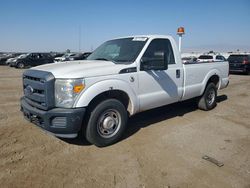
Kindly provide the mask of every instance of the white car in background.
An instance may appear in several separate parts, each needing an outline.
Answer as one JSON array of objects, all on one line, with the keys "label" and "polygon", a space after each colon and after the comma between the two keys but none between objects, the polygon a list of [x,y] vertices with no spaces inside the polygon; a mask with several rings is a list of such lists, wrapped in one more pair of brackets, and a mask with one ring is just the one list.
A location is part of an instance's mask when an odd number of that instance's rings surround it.
[{"label": "white car in background", "polygon": [[226,61],[226,58],[224,56],[220,55],[216,54],[218,55],[210,54],[203,54],[205,55],[200,55],[198,58],[197,62],[211,62],[222,61]]},{"label": "white car in background", "polygon": [[61,62],[69,60],[69,59],[77,54],[73,53],[68,53],[66,54],[62,55],[64,56],[54,58],[54,61],[57,62]]},{"label": "white car in background", "polygon": [[6,61],[6,65],[8,65],[15,61],[16,61],[17,58],[16,57],[14,58],[10,58]]},{"label": "white car in background", "polygon": [[183,57],[182,60],[183,64],[194,63],[198,62],[197,61],[197,57],[193,56],[189,56],[191,57]]}]

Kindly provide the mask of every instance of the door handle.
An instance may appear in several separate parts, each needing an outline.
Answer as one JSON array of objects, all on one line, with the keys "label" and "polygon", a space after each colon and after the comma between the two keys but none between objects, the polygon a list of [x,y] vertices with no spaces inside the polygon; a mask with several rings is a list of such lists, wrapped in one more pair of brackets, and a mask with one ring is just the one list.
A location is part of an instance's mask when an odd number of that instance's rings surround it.
[{"label": "door handle", "polygon": [[180,78],[180,69],[177,69],[176,72],[176,78]]}]

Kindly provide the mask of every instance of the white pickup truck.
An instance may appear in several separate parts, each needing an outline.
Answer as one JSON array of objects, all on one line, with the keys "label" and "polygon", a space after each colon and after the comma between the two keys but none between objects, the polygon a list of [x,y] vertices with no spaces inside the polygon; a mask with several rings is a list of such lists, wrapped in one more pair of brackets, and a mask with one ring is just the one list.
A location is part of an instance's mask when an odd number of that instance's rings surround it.
[{"label": "white pickup truck", "polygon": [[198,107],[203,110],[212,110],[216,105],[217,90],[227,87],[229,80],[229,66],[227,61],[222,62],[198,63],[184,65],[174,39],[170,36],[152,35],[134,36],[115,39],[105,42],[90,55],[87,60],[81,61],[66,62],[58,64],[51,64],[35,67],[24,72],[23,77],[23,83],[24,95],[21,99],[21,110],[26,118],[43,129],[53,134],[58,137],[71,138],[77,137],[77,135],[85,137],[89,142],[100,147],[109,145],[118,141],[121,137],[126,127],[128,117],[140,112],[173,103],[193,98],[198,98]]}]

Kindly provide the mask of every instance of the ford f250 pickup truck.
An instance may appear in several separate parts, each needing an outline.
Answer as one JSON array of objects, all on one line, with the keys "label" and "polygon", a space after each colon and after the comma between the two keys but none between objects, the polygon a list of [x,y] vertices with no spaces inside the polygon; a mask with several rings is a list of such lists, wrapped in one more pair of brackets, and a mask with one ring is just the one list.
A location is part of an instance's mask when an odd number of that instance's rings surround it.
[{"label": "ford f250 pickup truck", "polygon": [[25,71],[23,75],[23,83],[24,95],[21,99],[21,110],[26,118],[43,129],[58,137],[73,138],[80,136],[84,137],[91,143],[101,147],[110,145],[118,141],[124,132],[126,127],[128,117],[140,112],[173,103],[193,98],[198,98],[198,107],[203,110],[212,110],[216,105],[217,90],[227,87],[229,80],[229,67],[228,62],[217,62],[195,63],[186,65],[182,63],[181,57],[175,42],[171,36],[151,35],[147,36],[134,36],[114,39],[106,42],[96,49],[86,60],[66,62],[58,64],[51,64],[39,66]]}]

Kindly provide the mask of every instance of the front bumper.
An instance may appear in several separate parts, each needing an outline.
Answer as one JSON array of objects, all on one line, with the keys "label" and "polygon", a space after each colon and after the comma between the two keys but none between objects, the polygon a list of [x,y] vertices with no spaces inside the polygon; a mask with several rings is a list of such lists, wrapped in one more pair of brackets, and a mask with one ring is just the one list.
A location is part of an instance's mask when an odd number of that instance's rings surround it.
[{"label": "front bumper", "polygon": [[79,131],[80,131],[85,113],[86,109],[84,108],[67,109],[63,108],[56,108],[46,111],[38,109],[32,106],[26,102],[24,97],[22,97],[21,100],[21,111],[22,111],[25,118],[31,122],[50,133],[58,137],[69,138],[73,138],[77,137]]}]

